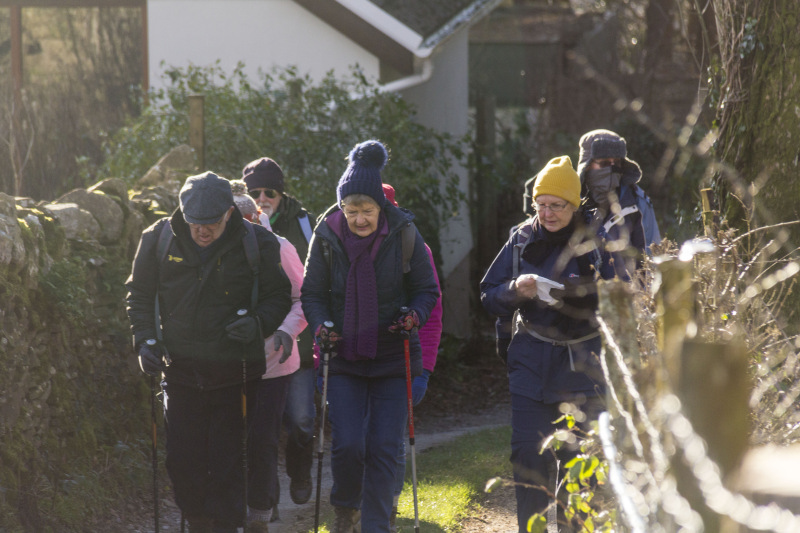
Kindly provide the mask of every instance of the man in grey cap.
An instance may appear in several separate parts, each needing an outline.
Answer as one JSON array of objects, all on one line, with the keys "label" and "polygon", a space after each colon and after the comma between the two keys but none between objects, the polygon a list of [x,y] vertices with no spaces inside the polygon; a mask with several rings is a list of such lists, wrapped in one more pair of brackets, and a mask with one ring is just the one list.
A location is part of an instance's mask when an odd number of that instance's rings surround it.
[{"label": "man in grey cap", "polygon": [[162,384],[167,432],[167,466],[178,507],[186,518],[191,532],[231,533],[244,524],[245,511],[242,459],[243,413],[242,392],[250,403],[255,395],[248,393],[265,371],[264,339],[274,333],[291,307],[291,285],[280,265],[279,243],[268,230],[245,221],[235,206],[229,181],[211,172],[189,177],[180,191],[180,207],[169,217],[161,219],[143,232],[128,281],[127,309],[141,371],[152,376],[165,376]]}]

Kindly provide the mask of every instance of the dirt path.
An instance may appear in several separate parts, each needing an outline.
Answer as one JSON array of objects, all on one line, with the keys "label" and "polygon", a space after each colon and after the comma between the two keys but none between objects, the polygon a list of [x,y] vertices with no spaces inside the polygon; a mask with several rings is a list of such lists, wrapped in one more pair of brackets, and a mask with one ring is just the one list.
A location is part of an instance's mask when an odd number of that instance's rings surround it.
[{"label": "dirt path", "polygon": [[[443,416],[422,413],[415,420],[417,454],[430,448],[444,444],[459,436],[484,429],[510,424],[510,405],[504,401],[492,407],[472,412]],[[507,533],[515,530],[516,526],[514,497],[513,490],[502,489],[492,494],[482,496],[481,509],[463,523],[462,533],[485,533],[490,532]],[[270,524],[270,533],[297,533],[311,530],[314,524],[315,498],[302,505],[293,504],[288,494],[289,480],[285,473],[285,466],[281,456],[280,473],[281,496],[278,510],[279,520]],[[173,502],[171,495],[161,493],[160,530],[164,532],[180,532],[180,512]],[[321,512],[323,516],[330,508],[327,499],[332,483],[330,471],[330,446],[329,441],[326,446],[323,466]],[[118,531],[148,533],[155,531],[151,509],[145,509],[138,524],[124,526],[120,524]],[[316,484],[316,458],[312,472]]]}]

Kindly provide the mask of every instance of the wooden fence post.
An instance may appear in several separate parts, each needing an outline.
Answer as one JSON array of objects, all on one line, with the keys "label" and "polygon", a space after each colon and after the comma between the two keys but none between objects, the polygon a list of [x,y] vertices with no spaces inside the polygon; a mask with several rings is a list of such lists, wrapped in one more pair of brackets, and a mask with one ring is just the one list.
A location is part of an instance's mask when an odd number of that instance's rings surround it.
[{"label": "wooden fence post", "polygon": [[715,200],[713,189],[708,188],[700,189],[702,208],[702,217],[705,236],[716,239],[717,235],[717,229],[719,225],[718,215],[718,211],[714,210]]},{"label": "wooden fence post", "polygon": [[202,173],[205,169],[204,144],[204,95],[198,94],[188,96],[189,112],[189,144],[195,151],[198,167]]},{"label": "wooden fence post", "polygon": [[[680,351],[688,330],[696,329],[696,288],[692,275],[692,262],[672,259],[658,263],[657,268],[661,279],[661,283],[656,296],[658,348],[664,360],[664,366],[672,388],[676,389],[680,374]],[[689,331],[690,337],[694,336],[695,331]]]},{"label": "wooden fence post", "polygon": [[[748,403],[752,387],[748,372],[747,352],[743,338],[724,342],[714,343],[689,340],[684,341],[681,354],[680,375],[676,392],[681,401],[685,415],[689,419],[696,434],[703,438],[707,445],[707,454],[719,467],[723,481],[739,467],[748,445],[748,437],[750,432]],[[720,516],[706,505],[695,476],[685,462],[682,454],[677,454],[672,461],[678,490],[702,517],[706,531],[720,531]]]}]

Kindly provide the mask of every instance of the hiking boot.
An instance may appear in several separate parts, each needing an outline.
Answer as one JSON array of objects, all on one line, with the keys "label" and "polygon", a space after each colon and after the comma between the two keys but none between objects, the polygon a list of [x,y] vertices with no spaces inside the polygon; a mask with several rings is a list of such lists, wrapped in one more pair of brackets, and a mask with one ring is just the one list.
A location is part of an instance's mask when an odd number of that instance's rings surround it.
[{"label": "hiking boot", "polygon": [[189,533],[212,533],[213,527],[213,520],[209,517],[198,515],[187,515],[186,518]]},{"label": "hiking boot", "polygon": [[298,479],[292,478],[291,481],[289,490],[292,501],[298,505],[307,503],[311,497],[312,493],[312,482],[310,476],[309,477],[299,478]]},{"label": "hiking boot", "polygon": [[252,521],[247,523],[246,533],[269,533],[268,522],[258,520],[256,521]]},{"label": "hiking boot", "polygon": [[360,533],[360,511],[357,509],[346,507],[335,506],[335,521],[332,533]]},{"label": "hiking boot", "polygon": [[397,533],[396,519],[397,517],[398,511],[396,506],[394,506],[391,511],[389,524],[390,528],[390,533]]}]

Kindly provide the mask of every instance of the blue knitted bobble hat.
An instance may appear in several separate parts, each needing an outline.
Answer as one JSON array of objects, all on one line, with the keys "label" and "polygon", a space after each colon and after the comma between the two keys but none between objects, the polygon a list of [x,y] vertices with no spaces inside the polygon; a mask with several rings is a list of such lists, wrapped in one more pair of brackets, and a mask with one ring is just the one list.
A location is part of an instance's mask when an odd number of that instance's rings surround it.
[{"label": "blue knitted bobble hat", "polygon": [[344,198],[352,194],[363,194],[372,197],[381,209],[386,205],[386,199],[383,190],[380,172],[387,162],[388,154],[383,144],[377,140],[368,140],[356,145],[348,155],[348,166],[339,180],[337,187],[337,202],[340,207]]}]

